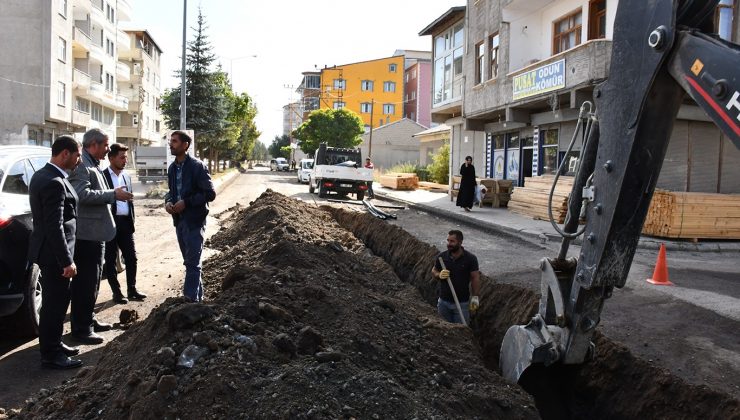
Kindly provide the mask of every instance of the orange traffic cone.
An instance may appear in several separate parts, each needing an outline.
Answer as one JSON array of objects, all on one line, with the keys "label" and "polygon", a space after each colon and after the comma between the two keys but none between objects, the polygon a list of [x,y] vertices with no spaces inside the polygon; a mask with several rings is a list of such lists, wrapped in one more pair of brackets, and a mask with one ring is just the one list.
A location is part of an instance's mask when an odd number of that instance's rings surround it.
[{"label": "orange traffic cone", "polygon": [[661,245],[652,278],[647,279],[647,282],[657,285],[673,285],[673,283],[669,281],[668,270],[666,260],[666,253],[665,246],[662,242]]}]

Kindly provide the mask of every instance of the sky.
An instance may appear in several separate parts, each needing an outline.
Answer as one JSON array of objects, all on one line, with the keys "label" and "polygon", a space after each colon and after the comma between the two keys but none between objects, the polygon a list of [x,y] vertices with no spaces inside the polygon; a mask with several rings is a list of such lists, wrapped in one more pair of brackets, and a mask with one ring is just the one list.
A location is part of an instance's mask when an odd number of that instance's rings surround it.
[{"label": "sky", "polygon": [[233,88],[237,93],[246,92],[255,100],[258,109],[257,125],[262,134],[259,140],[269,145],[276,136],[282,135],[282,107],[299,99],[299,94],[295,91],[302,79],[302,72],[333,66],[391,56],[398,49],[431,51],[431,36],[419,37],[419,32],[453,6],[465,5],[465,1],[433,0],[216,0],[129,0],[132,10],[131,21],[119,23],[123,29],[146,29],[163,51],[161,70],[163,88],[179,87],[179,80],[174,77],[175,70],[179,69],[182,44],[182,22],[183,2],[187,1],[188,40],[192,39],[197,22],[198,7],[202,11],[207,25],[206,34],[224,70],[232,73]]}]

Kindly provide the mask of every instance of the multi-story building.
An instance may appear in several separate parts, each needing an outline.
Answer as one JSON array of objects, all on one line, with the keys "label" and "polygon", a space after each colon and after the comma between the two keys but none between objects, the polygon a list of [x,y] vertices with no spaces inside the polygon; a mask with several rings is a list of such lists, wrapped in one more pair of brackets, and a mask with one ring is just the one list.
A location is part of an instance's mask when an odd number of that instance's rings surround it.
[{"label": "multi-story building", "polygon": [[321,81],[321,89],[319,103],[321,109],[331,108],[335,109],[346,108],[351,110],[361,116],[367,132],[372,127],[376,127],[400,120],[403,116],[404,56],[393,56],[378,59],[324,68],[320,71]]},{"label": "multi-story building", "polygon": [[321,81],[321,73],[317,71],[308,71],[303,73],[303,78],[301,83],[297,89],[297,93],[301,94],[302,110],[302,120],[305,120],[312,111],[320,109]]},{"label": "multi-story building", "polygon": [[160,109],[161,87],[160,63],[162,51],[151,36],[146,30],[126,30],[130,42],[124,48],[120,48],[117,65],[117,81],[120,93],[129,99],[128,109],[117,112],[117,142],[125,144],[133,151],[140,145],[159,145],[162,137],[161,132],[164,128],[162,114]]},{"label": "multi-story building", "polygon": [[414,121],[427,128],[431,126],[431,60],[432,56],[430,51],[404,50],[397,50],[393,55],[402,55],[405,57],[404,80],[404,117]]},{"label": "multi-story building", "polygon": [[118,29],[118,21],[130,19],[131,10],[128,0],[107,1],[100,0],[6,0],[0,6],[0,37],[6,46],[0,54],[0,125],[0,143],[50,145],[54,138],[63,134],[77,135],[92,127],[102,128],[113,140],[116,136],[115,112],[128,109],[128,99],[117,93],[116,77],[118,73],[117,56],[119,48],[128,44],[128,35]]},{"label": "multi-story building", "polygon": [[[580,152],[579,141],[571,155],[566,155],[566,148],[574,133],[579,109],[584,102],[592,100],[594,87],[608,77],[611,57],[611,41],[618,0],[557,0],[541,1],[519,0],[468,0],[466,8],[453,8],[427,27],[421,35],[433,35],[434,54],[432,119],[451,125],[451,151],[453,167],[459,166],[464,155],[471,153],[482,176],[511,179],[520,186],[527,176],[554,173],[562,162],[571,170]],[[740,166],[740,154],[695,104],[686,101],[679,112],[657,187],[683,191],[722,192],[740,192],[740,179],[729,175]],[[716,23],[720,34],[738,40],[738,11],[737,0],[722,0]]]}]

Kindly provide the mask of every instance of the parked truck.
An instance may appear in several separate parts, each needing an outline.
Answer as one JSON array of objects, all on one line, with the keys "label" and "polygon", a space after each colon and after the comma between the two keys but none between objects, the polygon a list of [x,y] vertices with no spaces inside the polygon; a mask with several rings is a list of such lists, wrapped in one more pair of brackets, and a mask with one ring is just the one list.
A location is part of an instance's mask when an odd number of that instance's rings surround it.
[{"label": "parked truck", "polygon": [[373,171],[362,166],[361,149],[337,148],[329,147],[323,142],[315,152],[314,166],[309,179],[309,192],[313,193],[318,190],[319,197],[326,197],[329,192],[335,192],[339,194],[355,194],[358,200],[363,200],[365,193],[368,189],[368,185],[373,182]]},{"label": "parked truck", "polygon": [[168,157],[169,153],[168,147],[152,147],[138,146],[135,152],[135,159],[136,171],[138,179],[144,184],[148,182],[159,182],[167,180]]}]

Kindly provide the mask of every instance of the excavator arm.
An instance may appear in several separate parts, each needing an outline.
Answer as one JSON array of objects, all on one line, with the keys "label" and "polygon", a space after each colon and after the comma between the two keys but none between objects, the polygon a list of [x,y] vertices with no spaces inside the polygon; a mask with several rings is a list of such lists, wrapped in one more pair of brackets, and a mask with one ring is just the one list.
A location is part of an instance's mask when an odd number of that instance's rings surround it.
[{"label": "excavator arm", "polygon": [[[592,334],[599,323],[605,300],[625,284],[666,152],[675,119],[687,93],[711,118],[728,138],[740,149],[740,47],[704,33],[712,32],[714,15],[718,0],[620,0],[615,21],[609,79],[594,89],[595,114],[582,115],[588,130],[570,198],[567,218],[562,230],[564,237],[559,256],[541,260],[541,299],[538,312],[527,326],[513,326],[507,331],[502,344],[500,363],[503,375],[515,383],[531,364],[582,364],[593,352]],[[566,257],[569,244],[579,234],[584,235],[578,260]],[[579,215],[585,215],[586,225],[579,229]]]}]

